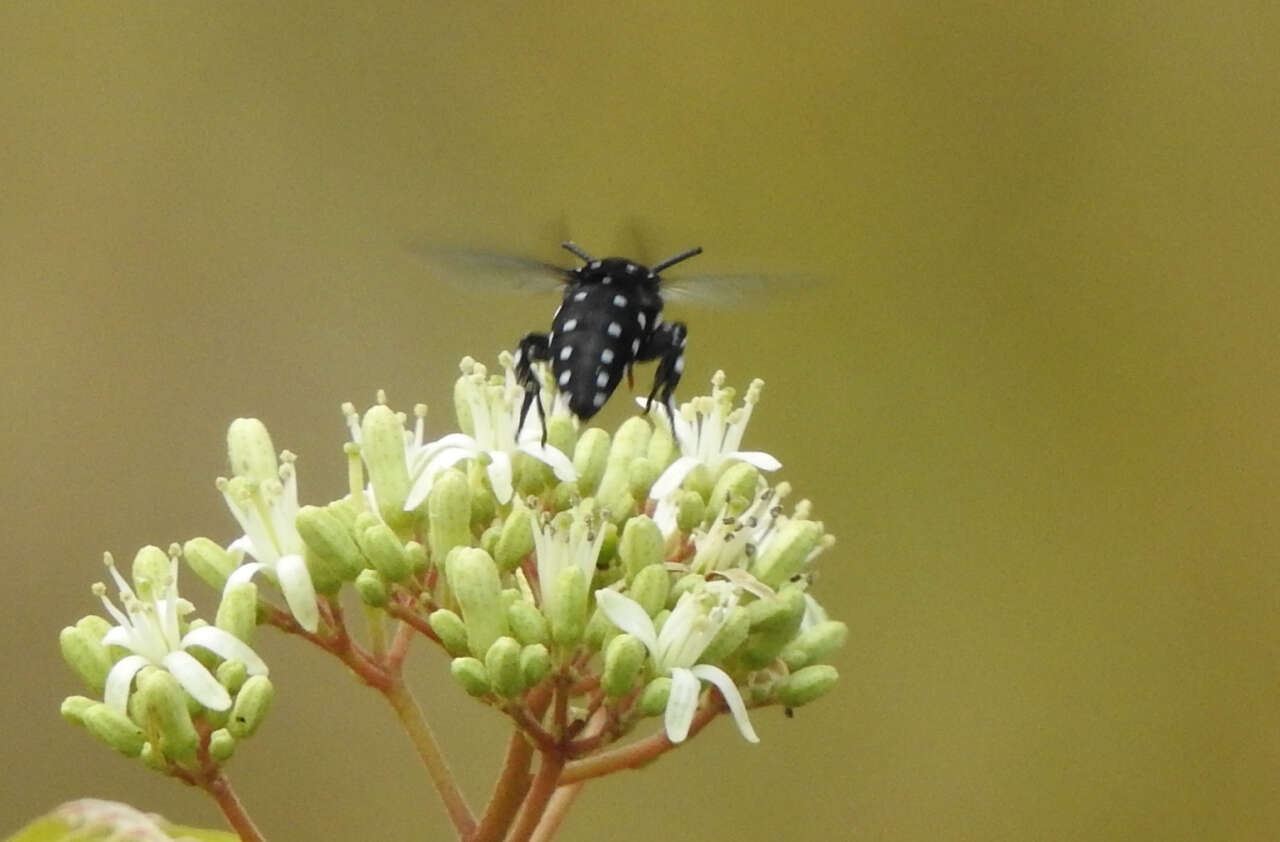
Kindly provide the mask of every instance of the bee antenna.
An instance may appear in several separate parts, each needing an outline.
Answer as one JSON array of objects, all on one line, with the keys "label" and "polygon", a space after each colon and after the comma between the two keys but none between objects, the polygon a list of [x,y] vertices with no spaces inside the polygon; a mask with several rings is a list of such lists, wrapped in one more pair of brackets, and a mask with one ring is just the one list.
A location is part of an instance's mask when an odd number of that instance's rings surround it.
[{"label": "bee antenna", "polygon": [[588,264],[594,259],[572,241],[565,241],[561,243],[562,248],[570,252]]},{"label": "bee antenna", "polygon": [[701,253],[702,247],[695,247],[662,261],[654,266],[650,267],[650,271],[655,275],[669,267]]}]

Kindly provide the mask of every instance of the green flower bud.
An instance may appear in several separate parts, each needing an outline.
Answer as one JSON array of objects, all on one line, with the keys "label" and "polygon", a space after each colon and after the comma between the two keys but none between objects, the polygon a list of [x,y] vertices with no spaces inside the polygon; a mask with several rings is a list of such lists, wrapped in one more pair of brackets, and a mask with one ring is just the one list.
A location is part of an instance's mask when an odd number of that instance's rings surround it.
[{"label": "green flower bud", "polygon": [[427,501],[429,521],[428,544],[431,559],[437,564],[442,563],[452,548],[469,546],[473,537],[470,530],[471,516],[471,496],[466,478],[461,471],[452,468],[440,473],[434,481]]},{"label": "green flower bud", "polygon": [[467,629],[468,648],[474,655],[483,656],[496,639],[508,633],[505,608],[501,596],[501,585],[496,564],[488,554],[479,548],[459,547],[451,551],[446,558],[446,576],[450,587],[461,608],[461,614]]},{"label": "green flower bud", "polygon": [[646,499],[653,484],[658,478],[662,471],[661,466],[646,457],[640,457],[632,461],[628,469],[628,484],[630,492],[635,499],[642,500]]},{"label": "green flower bud", "polygon": [[150,599],[163,594],[171,577],[169,556],[157,546],[149,545],[140,549],[135,556],[131,569],[131,575],[136,593],[143,599]]},{"label": "green flower bud", "polygon": [[414,574],[423,574],[428,568],[428,557],[426,549],[424,545],[416,541],[409,541],[404,548],[405,555],[411,569]]},{"label": "green flower bud", "polygon": [[188,565],[197,576],[213,588],[220,590],[224,587],[227,579],[239,565],[236,556],[209,538],[200,537],[188,541],[183,545],[182,554]]},{"label": "green flower bud", "polygon": [[691,589],[700,586],[705,583],[705,579],[702,575],[694,573],[689,573],[682,576],[673,583],[667,601],[667,606],[672,609],[681,595]]},{"label": "green flower bud", "polygon": [[767,631],[786,628],[795,629],[803,615],[805,607],[803,590],[795,586],[782,588],[774,597],[754,600],[746,606],[751,622],[751,631]]},{"label": "green flower bud", "polygon": [[587,619],[586,614],[590,584],[580,568],[569,566],[560,570],[555,582],[556,594],[555,604],[549,607],[551,611],[549,622],[552,640],[563,646],[572,646],[582,639]]},{"label": "green flower bud", "polygon": [[795,518],[786,521],[768,543],[752,564],[750,572],[767,585],[777,588],[802,569],[811,552],[818,546],[823,534],[822,523]]},{"label": "green flower bud", "polygon": [[578,482],[571,481],[559,482],[552,491],[550,497],[550,509],[554,511],[564,511],[572,508],[582,496]]},{"label": "green flower bud", "polygon": [[649,424],[640,416],[633,416],[620,426],[611,446],[605,469],[595,496],[609,513],[612,520],[617,523],[623,522],[635,513],[636,505],[630,487],[630,467],[633,461],[643,456],[646,451],[651,432]]},{"label": "green flower bud", "polygon": [[514,638],[503,636],[494,641],[486,653],[484,662],[487,675],[494,691],[507,698],[516,697],[523,689],[523,676],[521,668],[522,647]]},{"label": "green flower bud", "polygon": [[725,468],[711,491],[708,507],[714,517],[740,515],[755,497],[759,480],[759,471],[751,464],[741,461],[734,461]]},{"label": "green flower bud", "polygon": [[[328,569],[330,576],[335,574],[343,581],[352,581],[365,566],[365,559],[356,543],[351,530],[330,507],[309,506],[302,506],[295,520],[296,529],[306,546]],[[326,571],[315,571],[322,579]]]},{"label": "green flower bud", "polygon": [[534,545],[532,515],[529,509],[518,501],[513,504],[512,510],[503,523],[494,551],[494,558],[502,571],[509,572],[513,570],[533,551]]},{"label": "green flower bud", "polygon": [[225,763],[233,756],[237,742],[230,732],[225,728],[220,728],[210,733],[209,746],[209,753],[214,762],[220,765]]},{"label": "green flower bud", "polygon": [[251,643],[257,623],[258,603],[257,586],[251,582],[238,582],[224,590],[215,617],[215,625],[246,643]]},{"label": "green flower bud", "polygon": [[101,703],[84,696],[75,695],[65,698],[60,707],[60,713],[64,719],[71,723],[84,727],[84,714],[91,708]]},{"label": "green flower bud", "polygon": [[739,605],[730,614],[729,618],[705,649],[699,660],[704,663],[717,664],[722,662],[731,655],[747,640],[750,629],[749,611]]},{"label": "green flower bud", "polygon": [[145,742],[139,755],[139,759],[149,768],[155,771],[167,774],[169,770],[169,762],[163,753],[156,745],[151,742]]},{"label": "green flower bud", "polygon": [[128,757],[137,757],[142,750],[145,740],[143,732],[124,712],[103,703],[96,703],[80,711],[80,719],[85,728],[92,734],[112,748]]},{"label": "green flower bud", "polygon": [[660,565],[665,559],[665,540],[658,525],[649,517],[641,515],[629,519],[624,526],[618,545],[618,553],[624,565],[629,584],[641,570],[650,565]]},{"label": "green flower bud", "polygon": [[602,651],[607,642],[620,631],[598,607],[592,612],[583,635],[583,640],[588,647],[595,651]]},{"label": "green flower bud", "polygon": [[69,626],[62,629],[59,635],[59,645],[63,658],[91,692],[100,696],[105,688],[106,678],[113,664],[113,660],[105,647],[82,629],[76,626]]},{"label": "green flower bud", "polygon": [[512,456],[513,484],[516,496],[536,496],[555,484],[556,480],[554,473],[550,466],[540,460],[522,452],[518,453]]},{"label": "green flower bud", "polygon": [[584,495],[589,496],[597,489],[605,471],[611,445],[609,433],[600,428],[593,427],[585,430],[579,438],[573,453],[573,463],[578,475],[578,487]]},{"label": "green flower bud", "polygon": [[848,628],[844,622],[829,620],[817,624],[801,632],[785,647],[780,656],[789,669],[794,672],[822,660],[842,647],[847,640]]},{"label": "green flower bud", "polygon": [[483,549],[496,559],[496,554],[499,540],[501,533],[501,523],[493,523],[483,530],[479,542],[479,547]]},{"label": "green flower bud", "polygon": [[451,666],[451,674],[455,681],[471,696],[478,697],[487,695],[491,690],[486,670],[484,664],[475,657],[460,657],[453,659]]},{"label": "green flower bud", "polygon": [[238,692],[248,678],[247,667],[245,663],[237,659],[229,659],[219,664],[215,671],[215,676],[221,685],[232,695]]},{"label": "green flower bud", "polygon": [[666,606],[671,587],[671,576],[662,564],[652,564],[641,569],[632,582],[628,590],[629,595],[643,608],[651,618]]},{"label": "green flower bud", "polygon": [[547,440],[548,444],[566,454],[574,453],[577,436],[577,431],[573,420],[569,416],[557,414],[547,418]]},{"label": "green flower bud", "polygon": [[697,493],[705,502],[709,502],[714,486],[714,478],[709,468],[704,463],[698,463],[688,474],[682,484],[684,489]]},{"label": "green flower bud", "polygon": [[461,618],[454,612],[447,609],[438,609],[429,615],[428,622],[439,638],[446,651],[451,655],[457,656],[464,654],[467,650],[467,629]]},{"label": "green flower bud", "polygon": [[471,460],[468,466],[468,476],[471,506],[469,527],[472,531],[483,528],[492,523],[497,514],[497,500],[486,470],[489,458],[487,454],[482,454],[480,459]]},{"label": "green flower bud", "polygon": [[378,522],[357,533],[359,545],[363,553],[377,571],[389,582],[401,582],[408,578],[412,569],[402,543],[393,530],[384,523]]},{"label": "green flower bud", "polygon": [[794,638],[803,616],[805,606],[803,592],[798,586],[788,586],[779,591],[775,598],[755,601],[746,607],[751,619],[751,632],[741,650],[743,662],[748,668],[755,669],[761,668],[771,663]]},{"label": "green flower bud", "polygon": [[236,695],[227,729],[233,737],[243,739],[253,735],[264,720],[272,704],[275,689],[266,675],[256,675],[248,678]]},{"label": "green flower bud", "polygon": [[670,693],[672,681],[669,676],[660,676],[650,681],[645,687],[636,703],[636,710],[642,717],[650,717],[662,715],[665,711]]},{"label": "green flower bud", "polygon": [[612,638],[605,651],[604,671],[601,677],[601,686],[607,695],[614,698],[624,695],[633,688],[637,675],[647,659],[647,651],[643,643],[633,635],[624,633]]},{"label": "green flower bud", "polygon": [[360,598],[367,606],[380,607],[386,604],[388,597],[388,585],[382,574],[373,569],[365,569],[357,576],[354,585]]},{"label": "green flower bud", "polygon": [[[606,521],[601,525],[602,535],[601,546],[597,561],[597,570],[603,570],[614,567],[613,562],[617,557],[619,538],[619,530],[617,525],[611,521]],[[612,581],[621,576],[621,571],[618,571],[618,576],[610,580]]]},{"label": "green flower bud", "polygon": [[76,622],[76,627],[86,634],[94,642],[100,643],[108,631],[114,626],[104,618],[98,615],[86,615]]},{"label": "green flower bud", "polygon": [[701,495],[694,491],[685,490],[680,492],[677,498],[677,505],[676,520],[678,529],[687,534],[702,523],[706,515],[706,504]]},{"label": "green flower bud", "polygon": [[672,463],[679,454],[678,448],[672,435],[668,424],[656,423],[647,449],[646,456],[649,460],[661,468],[665,467]]},{"label": "green flower bud", "polygon": [[407,528],[414,521],[414,514],[403,510],[411,485],[405,457],[405,430],[402,418],[385,405],[379,404],[369,408],[361,422],[361,451],[382,519],[397,530]]},{"label": "green flower bud", "polygon": [[157,669],[141,672],[137,680],[137,694],[141,700],[142,712],[150,732],[159,736],[159,748],[169,758],[181,761],[193,758],[199,745],[199,736],[194,726],[188,706],[188,697],[175,678],[165,670]]},{"label": "green flower bud", "polygon": [[536,606],[522,599],[518,599],[507,606],[508,623],[513,635],[523,644],[529,645],[546,643],[549,638],[549,627],[546,619]]},{"label": "green flower bud", "polygon": [[789,707],[799,707],[815,700],[828,692],[838,680],[838,673],[835,667],[825,664],[816,664],[803,668],[787,677],[779,686],[777,695],[780,702]]},{"label": "green flower bud", "polygon": [[233,475],[259,481],[278,480],[278,467],[277,456],[266,427],[261,421],[255,418],[237,418],[228,427],[227,441],[230,466]]},{"label": "green flower bud", "polygon": [[531,687],[537,684],[550,672],[551,666],[550,654],[546,646],[540,643],[526,646],[522,649],[520,659],[520,668],[525,687]]}]

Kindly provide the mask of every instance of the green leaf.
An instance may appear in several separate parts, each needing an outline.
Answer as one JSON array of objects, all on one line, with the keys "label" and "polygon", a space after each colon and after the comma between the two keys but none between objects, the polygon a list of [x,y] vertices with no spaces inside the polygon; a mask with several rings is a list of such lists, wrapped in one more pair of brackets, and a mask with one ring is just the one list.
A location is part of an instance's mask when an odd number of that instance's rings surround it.
[{"label": "green leaf", "polygon": [[122,803],[93,799],[83,799],[63,804],[45,816],[36,819],[3,842],[103,842],[115,838],[126,838],[140,842],[167,842],[195,840],[199,842],[238,842],[238,836],[229,832],[188,827],[169,823],[163,817],[145,813]]}]

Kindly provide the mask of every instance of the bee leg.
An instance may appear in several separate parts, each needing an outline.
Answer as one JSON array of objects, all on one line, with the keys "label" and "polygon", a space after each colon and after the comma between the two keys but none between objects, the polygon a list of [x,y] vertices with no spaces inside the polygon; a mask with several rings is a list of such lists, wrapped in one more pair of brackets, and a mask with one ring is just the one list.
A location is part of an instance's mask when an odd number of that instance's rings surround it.
[{"label": "bee leg", "polygon": [[673,396],[684,370],[683,355],[687,337],[687,328],[683,322],[670,322],[659,325],[652,334],[646,346],[641,348],[636,357],[638,361],[660,359],[653,386],[647,400],[645,410],[647,414],[653,402],[656,396],[665,407],[670,421],[673,438],[678,442],[674,423],[675,411]]},{"label": "bee leg", "polygon": [[547,440],[547,428],[545,410],[541,397],[541,383],[533,369],[533,362],[550,362],[549,341],[547,334],[530,333],[519,342],[515,356],[514,371],[517,382],[523,386],[525,392],[515,434],[517,440],[522,429],[531,405],[536,403],[542,427],[542,443],[545,447]]}]

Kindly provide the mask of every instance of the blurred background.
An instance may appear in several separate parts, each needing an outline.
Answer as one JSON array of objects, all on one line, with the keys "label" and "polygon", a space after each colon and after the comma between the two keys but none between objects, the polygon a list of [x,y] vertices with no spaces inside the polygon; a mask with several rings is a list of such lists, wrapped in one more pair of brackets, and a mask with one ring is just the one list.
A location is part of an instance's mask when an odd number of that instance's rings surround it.
[{"label": "blurred background", "polygon": [[[461,289],[415,259],[407,244],[472,247],[554,261],[565,235],[589,250],[652,260],[698,244],[707,250],[683,272],[768,272],[766,294],[720,307],[670,306],[692,331],[682,396],[691,396],[721,367],[734,384],[768,381],[745,446],[771,451],[840,542],[826,555],[818,595],[852,629],[836,691],[788,721],[774,708],[754,716],[762,744],[748,746],[724,720],[653,767],[591,783],[570,815],[561,838],[952,840],[1269,840],[1280,834],[1279,353],[1278,7],[1260,2],[693,4],[659,3],[6,3],[0,6],[0,313],[6,604],[0,833],[74,796],[115,798],[195,824],[221,821],[205,798],[117,756],[57,716],[59,700],[82,689],[57,655],[57,629],[100,607],[90,593],[104,549],[128,560],[141,544],[237,535],[212,480],[226,471],[223,432],[234,416],[256,414],[299,459],[303,501],[326,502],[344,491],[342,401],[428,402],[433,436],[450,429],[450,389],[462,354],[486,359],[548,323],[556,298]],[[271,839],[449,839],[446,818],[384,704],[325,657],[267,631],[258,638],[280,692],[272,718],[230,767],[243,798]],[[472,799],[486,795],[506,737],[501,717],[467,700],[423,647],[414,680]],[[623,396],[602,417],[611,426],[633,410]],[[188,575],[186,593],[207,608],[212,596]]]}]

